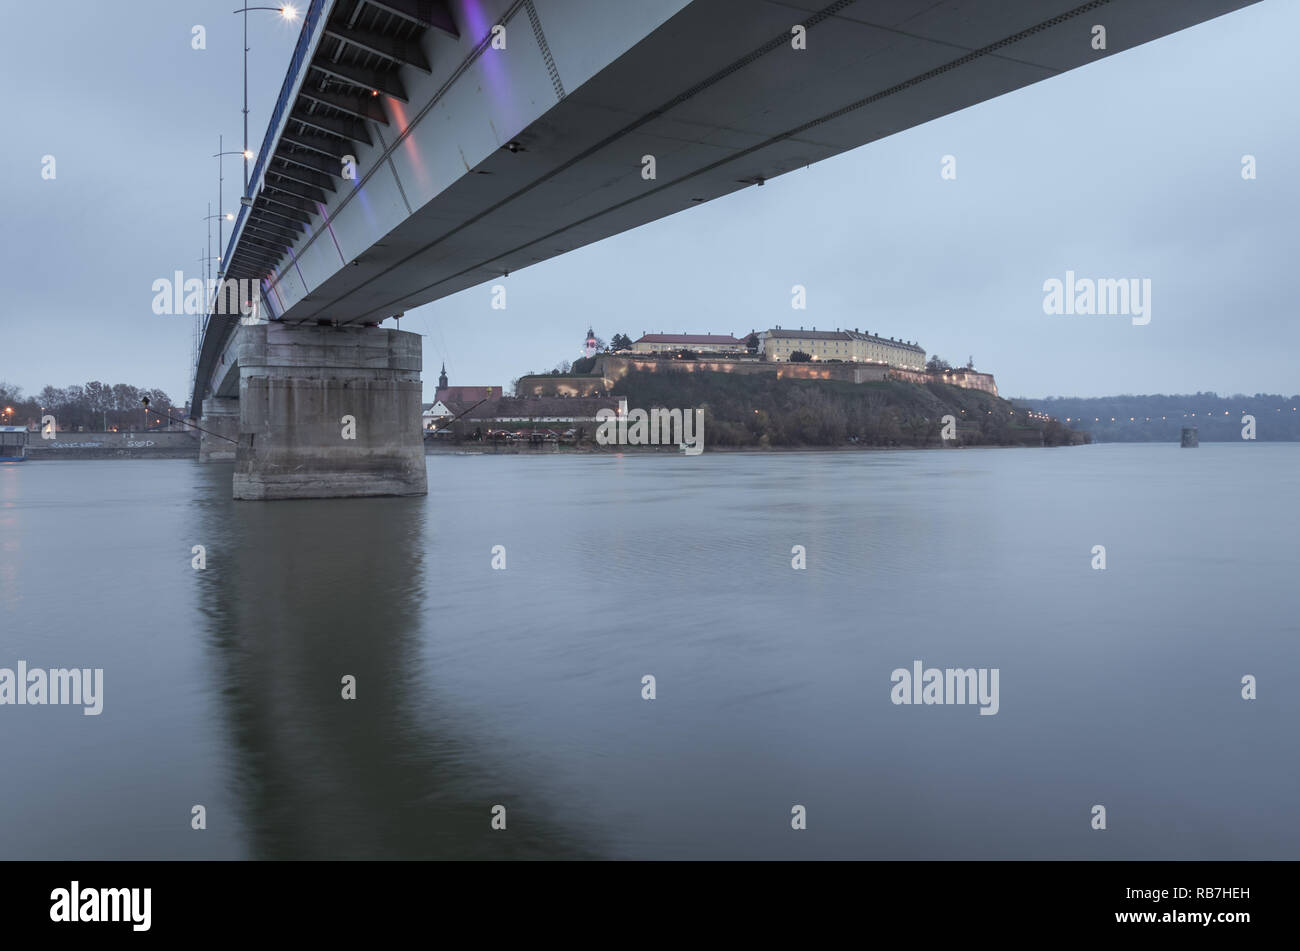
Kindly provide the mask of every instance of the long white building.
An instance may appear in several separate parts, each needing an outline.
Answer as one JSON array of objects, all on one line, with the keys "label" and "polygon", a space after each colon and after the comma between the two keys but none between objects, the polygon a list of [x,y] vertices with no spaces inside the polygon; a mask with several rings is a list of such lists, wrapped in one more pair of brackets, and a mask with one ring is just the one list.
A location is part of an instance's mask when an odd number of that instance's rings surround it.
[{"label": "long white building", "polygon": [[759,334],[761,351],[767,361],[788,361],[793,353],[802,352],[817,360],[836,360],[883,364],[901,369],[924,370],[926,358],[925,350],[915,343],[852,330],[819,331],[800,328],[796,330],[777,327]]}]

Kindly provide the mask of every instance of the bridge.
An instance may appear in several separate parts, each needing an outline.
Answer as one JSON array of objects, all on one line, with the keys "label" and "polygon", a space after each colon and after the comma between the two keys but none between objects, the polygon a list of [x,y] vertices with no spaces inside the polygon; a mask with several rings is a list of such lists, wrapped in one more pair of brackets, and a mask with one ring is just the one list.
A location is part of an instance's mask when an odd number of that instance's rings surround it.
[{"label": "bridge", "polygon": [[426,484],[421,428],[421,344],[418,335],[380,326],[389,317],[523,268],[1256,2],[1237,0],[619,0],[312,0],[224,256],[224,278],[248,283],[249,316],[218,308],[205,318],[191,406],[203,429],[201,459],[235,458],[234,496],[245,499],[425,494]]}]

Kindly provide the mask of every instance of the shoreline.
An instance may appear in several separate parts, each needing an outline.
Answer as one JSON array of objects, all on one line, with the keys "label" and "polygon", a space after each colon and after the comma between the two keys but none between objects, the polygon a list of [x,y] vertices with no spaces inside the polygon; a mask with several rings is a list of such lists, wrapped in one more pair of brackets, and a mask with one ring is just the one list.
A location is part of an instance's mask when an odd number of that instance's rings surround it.
[{"label": "shoreline", "polygon": [[[425,447],[425,455],[533,455],[538,456],[639,454],[681,456],[686,455],[674,447],[647,446],[591,447],[556,449],[539,449],[524,447],[514,447],[497,449],[469,444],[456,447]],[[699,456],[713,453],[746,454],[799,453],[810,452],[847,452],[948,451],[986,449],[1039,449],[1074,448],[1070,446],[1048,446],[991,444],[987,445],[955,446],[784,446],[776,447],[721,446],[706,448]]]},{"label": "shoreline", "polygon": [[[664,447],[625,446],[616,448],[586,448],[555,450],[520,448],[499,449],[464,446],[460,447],[426,447],[424,456],[535,456],[542,457],[620,455],[632,454],[671,457],[685,456],[680,451]],[[702,454],[753,454],[888,452],[916,452],[970,450],[1056,449],[1076,448],[1072,446],[975,445],[950,447],[934,446],[900,446],[892,447],[870,446],[815,446],[759,448],[755,447],[718,447],[707,449]],[[121,450],[89,450],[31,455],[22,460],[5,460],[0,466],[31,462],[70,461],[74,462],[103,461],[198,460],[198,451],[156,450],[135,451]],[[1116,442],[1078,444],[1096,446],[1137,446],[1160,445],[1180,449],[1178,442],[1150,441],[1114,441]],[[1221,440],[1202,445],[1235,444],[1235,440]],[[1272,440],[1267,443],[1294,444],[1296,440]],[[234,460],[217,460],[212,465],[233,464]]]}]

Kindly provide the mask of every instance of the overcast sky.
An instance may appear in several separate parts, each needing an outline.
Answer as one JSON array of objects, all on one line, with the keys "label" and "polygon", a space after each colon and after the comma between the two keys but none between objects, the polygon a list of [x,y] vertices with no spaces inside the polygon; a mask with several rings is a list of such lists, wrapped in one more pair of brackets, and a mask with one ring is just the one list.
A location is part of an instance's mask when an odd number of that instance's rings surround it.
[{"label": "overcast sky", "polygon": [[[1296,222],[1300,215],[1299,2],[1264,0],[1259,4],[627,233],[510,275],[506,311],[491,310],[488,284],[409,312],[400,326],[424,334],[426,400],[445,358],[452,384],[505,385],[523,372],[577,357],[589,324],[606,340],[616,332],[743,332],[775,326],[855,327],[918,341],[928,352],[994,372],[1003,395],[1031,396],[1174,392],[1297,392]],[[0,263],[0,378],[34,391],[94,379],[162,388],[182,403],[187,397],[194,318],[153,315],[151,283],[178,270],[200,275],[208,201],[216,212],[218,133],[231,151],[241,148],[240,21],[229,2],[71,2],[7,5],[0,49],[9,97],[8,173],[0,181],[6,231]],[[1151,279],[1151,322],[1043,314],[1043,282],[1068,270],[1082,277]],[[250,15],[250,145],[257,152],[298,32],[271,12]],[[237,155],[226,163],[226,210],[237,211],[242,171]],[[790,287],[807,286],[808,310],[790,310]],[[956,156],[957,180],[940,179],[941,157]],[[193,25],[205,25],[207,50],[190,49]],[[1256,156],[1258,179],[1242,180],[1241,160]],[[56,156],[57,179],[41,180],[44,155]]]}]

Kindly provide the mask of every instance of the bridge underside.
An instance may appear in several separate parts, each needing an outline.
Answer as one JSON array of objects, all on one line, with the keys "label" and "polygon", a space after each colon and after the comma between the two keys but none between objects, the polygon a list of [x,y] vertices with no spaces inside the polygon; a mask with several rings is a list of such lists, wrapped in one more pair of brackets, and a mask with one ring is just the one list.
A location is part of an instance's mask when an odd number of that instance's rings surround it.
[{"label": "bridge underside", "polygon": [[[322,201],[308,202],[289,219],[276,218],[287,205],[256,218],[279,186],[296,187],[273,171],[250,216],[251,237],[239,236],[231,275],[265,278],[266,306],[280,326],[375,326],[387,317],[1044,79],[1249,4],[1252,0],[1003,0],[836,0],[645,0],[634,7],[558,0],[487,3],[498,16],[475,26],[465,4],[447,4],[455,27],[404,36],[419,47],[372,66],[373,101],[342,125],[315,87],[311,135],[357,157],[357,181],[321,173],[312,179]],[[232,318],[213,318],[198,378],[229,393],[229,372],[216,366],[236,327]],[[508,29],[508,50],[494,50],[483,42],[497,21]],[[332,7],[332,23],[378,0],[348,0]],[[294,154],[271,164],[295,180],[312,177],[294,167]],[[337,91],[347,70],[334,66],[324,85]],[[806,28],[806,50],[792,47],[794,25]],[[1105,27],[1106,49],[1094,49],[1095,26]],[[644,177],[645,156],[654,156],[655,178]],[[302,137],[307,125],[291,125],[286,135]],[[267,220],[279,237],[267,241]]]},{"label": "bridge underside", "polygon": [[[841,3],[695,0],[582,85],[560,97],[538,118],[514,132],[503,133],[478,163],[449,173],[445,169],[460,126],[469,144],[488,104],[477,99],[433,110],[390,148],[391,166],[382,166],[352,195],[342,195],[331,217],[337,248],[322,223],[297,257],[305,260],[317,244],[331,262],[329,275],[286,272],[272,282],[288,322],[374,322],[596,241],[689,208],[1123,50],[1245,4],[1239,0],[1117,0],[1107,3],[1049,0],[989,3],[984,0],[905,0]],[[358,222],[362,198],[393,199],[398,185],[416,209],[372,241]],[[538,2],[552,53],[560,65],[559,18]],[[793,23],[807,24],[807,50],[791,48]],[[1092,49],[1092,26],[1106,26],[1107,50]],[[508,90],[510,98],[537,99],[543,92],[534,87]],[[656,179],[641,176],[645,155],[655,156]],[[433,178],[424,204],[419,177]]]}]

